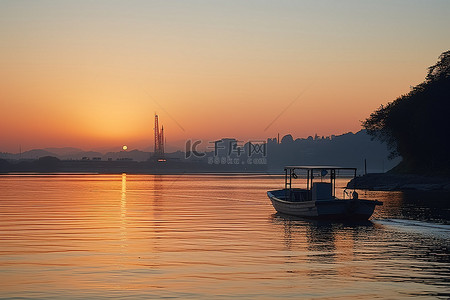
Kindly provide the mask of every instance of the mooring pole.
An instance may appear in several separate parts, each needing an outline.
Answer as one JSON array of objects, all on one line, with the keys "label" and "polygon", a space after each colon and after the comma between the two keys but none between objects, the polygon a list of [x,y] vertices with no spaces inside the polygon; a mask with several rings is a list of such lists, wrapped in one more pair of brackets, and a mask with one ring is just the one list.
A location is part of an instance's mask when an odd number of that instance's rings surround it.
[{"label": "mooring pole", "polygon": [[365,158],[364,160],[364,165],[365,175],[367,175],[367,162]]}]

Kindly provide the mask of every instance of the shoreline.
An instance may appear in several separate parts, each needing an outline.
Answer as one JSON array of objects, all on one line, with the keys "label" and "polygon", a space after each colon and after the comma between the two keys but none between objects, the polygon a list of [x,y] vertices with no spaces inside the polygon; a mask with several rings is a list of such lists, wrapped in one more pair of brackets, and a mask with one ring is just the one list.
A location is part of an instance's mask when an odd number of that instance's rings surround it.
[{"label": "shoreline", "polygon": [[204,171],[185,171],[176,172],[178,171],[156,172],[95,172],[37,172],[31,171],[29,172],[0,172],[0,177],[3,176],[53,176],[61,175],[66,176],[75,175],[73,176],[84,175],[120,175],[124,174],[129,175],[200,175],[223,176],[259,176],[263,175],[274,176],[285,176],[281,173],[272,173],[256,171],[239,172],[233,171],[212,172]]},{"label": "shoreline", "polygon": [[357,189],[379,191],[404,191],[408,190],[425,191],[450,191],[450,178],[446,177],[433,177],[420,175],[408,174],[375,173],[370,173],[365,175],[359,176],[352,180],[347,184],[347,188],[353,188],[355,185]]}]

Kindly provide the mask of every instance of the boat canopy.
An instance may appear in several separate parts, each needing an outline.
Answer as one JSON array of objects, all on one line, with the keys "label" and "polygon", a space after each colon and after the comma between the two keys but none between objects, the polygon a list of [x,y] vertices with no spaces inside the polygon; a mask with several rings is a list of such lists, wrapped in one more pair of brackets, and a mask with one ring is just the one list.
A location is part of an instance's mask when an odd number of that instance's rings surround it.
[{"label": "boat canopy", "polygon": [[285,166],[284,170],[285,172],[285,189],[292,190],[292,179],[298,178],[298,176],[295,172],[295,170],[306,170],[307,177],[306,180],[306,190],[311,191],[313,187],[313,179],[317,176],[313,175],[318,171],[320,171],[319,177],[324,177],[329,175],[332,194],[333,198],[335,195],[335,182],[337,173],[339,173],[339,170],[343,170],[352,171],[354,179],[356,175],[357,168],[344,167],[323,165],[323,166],[318,165],[314,166],[300,166]]}]

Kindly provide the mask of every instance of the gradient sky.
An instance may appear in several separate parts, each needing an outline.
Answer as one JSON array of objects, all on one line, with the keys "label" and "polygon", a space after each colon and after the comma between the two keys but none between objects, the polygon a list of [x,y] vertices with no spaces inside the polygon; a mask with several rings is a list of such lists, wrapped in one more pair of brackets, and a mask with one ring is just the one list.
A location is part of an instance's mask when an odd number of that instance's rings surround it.
[{"label": "gradient sky", "polygon": [[434,64],[441,53],[450,49],[450,1],[360,1],[73,1],[3,1],[0,6],[0,151],[16,152],[35,148],[72,146],[88,150],[126,145],[131,149],[144,149],[153,146],[153,116],[156,111],[164,125],[168,145],[181,147],[186,139],[214,140],[223,137],[235,137],[244,141],[262,139],[290,133],[296,138],[317,134],[328,135],[360,130],[362,120],[378,107],[409,91],[411,86],[422,82],[430,65]]}]

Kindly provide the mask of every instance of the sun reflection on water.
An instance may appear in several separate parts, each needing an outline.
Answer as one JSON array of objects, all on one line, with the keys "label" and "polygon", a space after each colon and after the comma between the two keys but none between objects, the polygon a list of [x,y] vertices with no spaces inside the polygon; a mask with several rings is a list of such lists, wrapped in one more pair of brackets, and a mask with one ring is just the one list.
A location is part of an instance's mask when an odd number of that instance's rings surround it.
[{"label": "sun reflection on water", "polygon": [[121,242],[121,247],[123,252],[127,246],[127,193],[127,177],[126,173],[123,173],[121,179],[121,188],[121,194],[120,217],[121,223],[120,228]]}]

